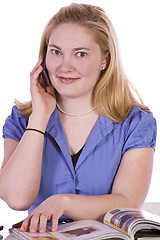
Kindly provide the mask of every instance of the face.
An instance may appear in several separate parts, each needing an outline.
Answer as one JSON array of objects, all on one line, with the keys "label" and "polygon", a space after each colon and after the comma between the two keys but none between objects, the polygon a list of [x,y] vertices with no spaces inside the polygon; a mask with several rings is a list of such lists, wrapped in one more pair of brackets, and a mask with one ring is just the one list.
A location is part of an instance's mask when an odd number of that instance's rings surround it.
[{"label": "face", "polygon": [[46,58],[46,66],[48,70],[51,82],[54,87],[57,91],[60,97],[69,97],[71,98],[87,96],[91,96],[94,87],[99,78],[100,73],[102,69],[102,56],[101,51],[99,45],[95,41],[93,35],[84,27],[78,24],[72,23],[65,23],[57,26],[51,33],[49,40],[48,48]]}]

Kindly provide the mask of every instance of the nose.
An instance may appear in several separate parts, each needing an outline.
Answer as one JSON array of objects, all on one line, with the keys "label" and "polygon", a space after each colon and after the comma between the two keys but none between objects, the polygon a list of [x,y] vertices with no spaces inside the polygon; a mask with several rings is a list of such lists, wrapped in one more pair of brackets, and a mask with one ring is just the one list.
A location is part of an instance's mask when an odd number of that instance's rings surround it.
[{"label": "nose", "polygon": [[66,72],[70,72],[74,70],[74,68],[72,58],[71,56],[63,56],[62,61],[60,67],[61,71]]}]

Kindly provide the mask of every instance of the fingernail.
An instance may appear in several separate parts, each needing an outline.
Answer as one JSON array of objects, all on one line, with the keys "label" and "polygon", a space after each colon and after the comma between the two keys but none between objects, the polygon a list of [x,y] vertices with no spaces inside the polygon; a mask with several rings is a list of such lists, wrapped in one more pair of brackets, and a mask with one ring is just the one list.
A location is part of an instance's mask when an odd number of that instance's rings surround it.
[{"label": "fingernail", "polygon": [[53,227],[52,228],[52,232],[55,232],[57,229],[57,227],[55,226]]}]

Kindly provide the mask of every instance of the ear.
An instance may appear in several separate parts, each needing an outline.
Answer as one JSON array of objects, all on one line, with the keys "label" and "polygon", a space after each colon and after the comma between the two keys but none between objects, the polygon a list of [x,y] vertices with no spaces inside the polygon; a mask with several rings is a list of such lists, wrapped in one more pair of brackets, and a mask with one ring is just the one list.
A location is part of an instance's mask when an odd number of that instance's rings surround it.
[{"label": "ear", "polygon": [[101,67],[101,70],[104,70],[108,68],[110,61],[110,54],[108,51],[107,54],[104,56]]}]

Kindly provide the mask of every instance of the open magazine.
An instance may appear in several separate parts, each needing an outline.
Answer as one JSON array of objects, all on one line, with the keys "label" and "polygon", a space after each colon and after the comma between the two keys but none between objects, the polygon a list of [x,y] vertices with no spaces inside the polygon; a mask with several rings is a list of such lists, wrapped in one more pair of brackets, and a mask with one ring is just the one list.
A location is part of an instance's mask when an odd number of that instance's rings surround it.
[{"label": "open magazine", "polygon": [[94,239],[127,240],[142,239],[146,240],[151,239],[155,239],[160,240],[160,218],[156,215],[143,211],[140,211],[136,209],[130,209],[121,208],[117,209],[114,209],[108,212],[104,217],[104,224],[97,221],[91,220],[86,220],[76,221],[71,223],[63,224],[58,226],[58,230],[55,232],[51,232],[49,226],[47,226],[47,231],[44,233],[40,233],[20,232],[19,228],[13,227],[9,230],[12,235],[16,237],[16,239],[22,239],[26,240],[27,239],[40,240],[44,239],[57,240],[72,240],[77,239],[75,240]]}]

